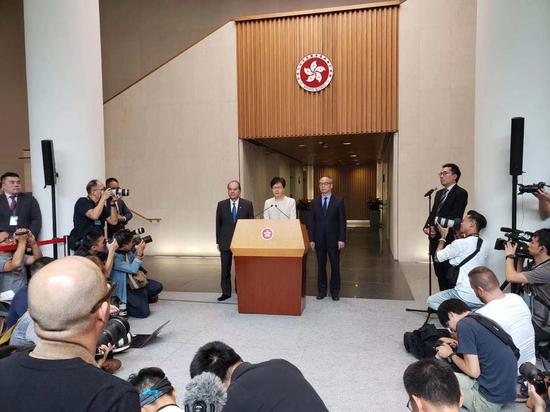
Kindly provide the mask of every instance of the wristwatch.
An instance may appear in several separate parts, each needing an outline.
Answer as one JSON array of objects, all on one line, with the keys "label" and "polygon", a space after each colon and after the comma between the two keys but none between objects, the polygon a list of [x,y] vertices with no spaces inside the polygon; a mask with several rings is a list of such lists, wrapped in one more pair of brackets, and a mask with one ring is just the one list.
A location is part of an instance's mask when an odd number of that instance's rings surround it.
[{"label": "wristwatch", "polygon": [[447,358],[448,363],[450,364],[454,363],[452,361],[452,357],[456,355],[455,351],[454,353],[453,351]]}]

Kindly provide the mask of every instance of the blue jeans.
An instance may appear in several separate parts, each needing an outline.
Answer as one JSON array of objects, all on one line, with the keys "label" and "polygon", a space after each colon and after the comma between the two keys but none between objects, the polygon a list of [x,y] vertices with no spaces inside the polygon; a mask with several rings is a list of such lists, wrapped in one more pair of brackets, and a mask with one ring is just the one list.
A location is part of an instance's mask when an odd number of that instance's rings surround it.
[{"label": "blue jeans", "polygon": [[452,299],[458,299],[463,301],[470,309],[475,310],[480,308],[484,305],[477,302],[471,302],[466,300],[461,297],[454,287],[453,289],[448,289],[434,294],[428,297],[427,301],[428,307],[436,311],[442,303],[447,300]]}]

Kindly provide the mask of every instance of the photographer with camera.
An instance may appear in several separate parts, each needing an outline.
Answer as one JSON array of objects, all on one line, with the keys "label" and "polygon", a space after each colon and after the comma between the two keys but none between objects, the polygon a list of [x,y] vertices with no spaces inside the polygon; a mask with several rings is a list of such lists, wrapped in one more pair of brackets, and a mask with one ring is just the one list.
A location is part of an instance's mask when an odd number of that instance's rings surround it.
[{"label": "photographer with camera", "polygon": [[115,204],[117,211],[117,224],[113,225],[110,223],[107,224],[107,236],[110,238],[117,232],[125,228],[126,224],[133,218],[133,214],[127,206],[122,198],[124,196],[129,195],[129,190],[120,188],[118,180],[113,177],[111,177],[106,180],[106,184],[107,188],[111,190],[114,194]]},{"label": "photographer with camera", "polygon": [[440,305],[437,312],[439,320],[443,326],[448,328],[457,333],[457,341],[447,338],[442,338],[443,344],[437,348],[437,353],[440,358],[456,366],[462,373],[456,373],[464,398],[464,407],[470,411],[499,411],[505,403],[513,402],[516,398],[517,359],[513,349],[502,340],[505,336],[508,342],[512,342],[510,336],[495,324],[500,336],[479,319],[480,315],[475,316],[464,302],[458,299],[450,299]]},{"label": "photographer with camera", "polygon": [[135,236],[129,229],[123,229],[115,234],[114,238],[119,245],[115,258],[111,275],[111,281],[118,283],[114,294],[119,297],[121,304],[120,309],[123,316],[123,304],[127,309],[127,316],[142,318],[148,317],[150,313],[149,303],[158,299],[158,297],[164,286],[159,282],[149,278],[145,274],[142,265],[146,244],[145,240]]},{"label": "photographer with camera", "polygon": [[[32,232],[26,229],[17,229],[13,236],[10,236],[8,232],[0,232],[0,246],[17,245],[15,252],[7,251],[0,251],[0,293],[11,290],[15,293],[20,289],[27,285],[27,278],[26,265],[30,265],[36,260],[42,257],[42,253]],[[26,255],[26,251],[29,246],[32,251],[32,256]]]},{"label": "photographer with camera", "polygon": [[[458,166],[452,163],[448,163],[443,165],[441,170],[438,175],[443,188],[436,193],[434,203],[423,229],[424,233],[429,237],[429,252],[434,258],[433,266],[437,277],[440,291],[452,288],[456,285],[448,283],[447,275],[450,265],[447,261],[436,261],[435,256],[441,234],[437,231],[436,224],[436,218],[454,219],[461,218],[464,214],[468,199],[468,192],[457,184],[461,176],[461,172]],[[454,231],[452,230],[447,233],[445,240],[450,244],[454,239]]]},{"label": "photographer with camera", "polygon": [[428,297],[427,302],[429,308],[437,310],[440,304],[446,300],[454,298],[462,300],[472,309],[477,309],[483,305],[476,295],[470,284],[468,274],[474,267],[486,265],[488,253],[486,248],[482,248],[483,241],[479,236],[480,231],[486,227],[487,222],[484,216],[474,210],[470,210],[466,214],[460,225],[458,238],[451,243],[446,245],[449,229],[438,225],[438,229],[440,236],[434,257],[436,262],[449,262],[450,266],[447,274],[448,278],[449,284],[455,283],[456,285],[451,289],[443,290]]},{"label": "photographer with camera", "polygon": [[74,251],[78,250],[84,236],[90,233],[104,234],[105,224],[106,221],[111,224],[117,224],[117,211],[114,197],[111,189],[106,189],[101,181],[95,179],[88,182],[86,187],[87,197],[82,197],[77,200],[74,209],[73,219],[74,227],[70,233],[69,238],[69,247]]},{"label": "photographer with camera", "polygon": [[[505,270],[506,280],[511,283],[527,284],[530,298],[530,305],[532,313],[532,320],[535,332],[535,344],[550,340],[550,229],[540,229],[532,234],[530,242],[528,246],[528,252],[533,261],[524,272],[523,268],[523,259],[517,259],[518,243],[507,242],[505,245]],[[516,268],[516,260],[518,260],[518,268]]]},{"label": "photographer with camera", "polygon": [[2,410],[43,412],[68,410],[105,411],[118,412],[139,411],[139,398],[136,390],[128,383],[99,369],[94,357],[98,340],[109,318],[109,302],[112,291],[101,272],[91,261],[81,257],[71,256],[51,262],[33,276],[29,285],[29,312],[35,323],[35,329],[40,341],[32,352],[21,352],[0,360],[0,381],[2,385]]}]

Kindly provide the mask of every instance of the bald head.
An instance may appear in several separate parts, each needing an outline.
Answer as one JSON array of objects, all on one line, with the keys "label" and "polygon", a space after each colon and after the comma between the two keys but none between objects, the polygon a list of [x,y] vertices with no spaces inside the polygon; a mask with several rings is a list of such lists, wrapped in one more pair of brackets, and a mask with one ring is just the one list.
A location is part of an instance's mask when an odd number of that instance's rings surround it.
[{"label": "bald head", "polygon": [[491,292],[497,289],[501,289],[497,278],[493,271],[487,267],[480,266],[471,270],[468,275],[469,276],[470,284],[473,289],[481,288],[487,292]]},{"label": "bald head", "polygon": [[43,332],[49,336],[60,334],[67,336],[81,334],[94,326],[90,312],[92,308],[107,292],[108,286],[101,271],[96,264],[86,258],[75,256],[70,256],[53,262],[38,271],[31,279],[28,292],[30,313],[38,328],[37,333]]}]

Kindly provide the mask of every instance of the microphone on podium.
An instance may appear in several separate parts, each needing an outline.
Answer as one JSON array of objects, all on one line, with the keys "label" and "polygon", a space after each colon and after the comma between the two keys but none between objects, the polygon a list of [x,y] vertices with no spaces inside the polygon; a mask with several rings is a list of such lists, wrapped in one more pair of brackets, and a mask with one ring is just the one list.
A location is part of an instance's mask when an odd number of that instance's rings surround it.
[{"label": "microphone on podium", "polygon": [[274,205],[277,210],[289,219],[290,219],[290,216],[289,216],[279,208],[278,207],[276,203],[275,205]]},{"label": "microphone on podium", "polygon": [[271,204],[270,206],[265,209],[254,216],[254,220],[255,219],[259,216],[264,214],[263,213],[267,211],[269,209],[275,206],[276,205]]}]

